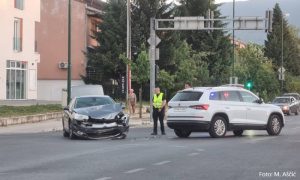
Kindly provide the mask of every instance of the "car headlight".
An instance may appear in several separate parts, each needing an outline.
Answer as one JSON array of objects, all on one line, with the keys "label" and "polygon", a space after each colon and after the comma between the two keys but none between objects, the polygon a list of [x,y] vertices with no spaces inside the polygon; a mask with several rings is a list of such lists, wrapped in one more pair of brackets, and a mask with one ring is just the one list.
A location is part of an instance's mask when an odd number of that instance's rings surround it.
[{"label": "car headlight", "polygon": [[76,113],[74,113],[74,119],[80,121],[88,120],[89,118],[89,116]]},{"label": "car headlight", "polygon": [[283,106],[283,110],[288,110],[289,108],[289,106]]}]

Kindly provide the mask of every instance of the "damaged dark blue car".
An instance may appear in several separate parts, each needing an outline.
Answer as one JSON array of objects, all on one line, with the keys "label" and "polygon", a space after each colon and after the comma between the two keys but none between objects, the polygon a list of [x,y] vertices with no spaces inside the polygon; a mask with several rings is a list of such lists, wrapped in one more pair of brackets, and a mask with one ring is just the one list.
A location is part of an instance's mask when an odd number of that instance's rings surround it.
[{"label": "damaged dark blue car", "polygon": [[62,120],[63,126],[63,136],[72,139],[74,139],[78,137],[88,139],[118,138],[122,139],[126,138],[126,136],[129,130],[129,116],[123,112],[123,105],[119,103],[116,103],[113,99],[108,96],[82,96],[73,98],[68,107],[65,106]]}]

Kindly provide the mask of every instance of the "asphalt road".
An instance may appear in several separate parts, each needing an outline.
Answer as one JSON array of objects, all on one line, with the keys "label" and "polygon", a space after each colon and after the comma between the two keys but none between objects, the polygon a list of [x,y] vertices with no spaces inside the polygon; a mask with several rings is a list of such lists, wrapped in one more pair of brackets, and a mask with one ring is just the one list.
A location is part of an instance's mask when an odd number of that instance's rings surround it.
[{"label": "asphalt road", "polygon": [[12,134],[0,135],[0,180],[17,180],[21,179],[28,180],[63,180],[67,179],[78,180],[107,180],[111,179],[124,180],[221,180],[258,180],[300,179],[300,116],[287,116],[287,123],[280,136],[268,136],[266,131],[246,131],[246,135],[239,137],[235,137],[229,132],[225,138],[217,139],[210,138],[208,133],[194,133],[189,139],[178,139],[169,128],[166,136],[150,136],[151,128],[139,128],[131,129],[128,137],[124,140],[70,140],[62,137],[62,132],[57,132],[22,134]]}]

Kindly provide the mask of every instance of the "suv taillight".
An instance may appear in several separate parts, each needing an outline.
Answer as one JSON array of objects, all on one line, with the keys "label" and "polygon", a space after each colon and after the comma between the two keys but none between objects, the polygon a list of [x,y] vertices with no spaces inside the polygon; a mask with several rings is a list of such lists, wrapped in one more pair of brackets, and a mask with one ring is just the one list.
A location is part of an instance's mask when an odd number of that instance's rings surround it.
[{"label": "suv taillight", "polygon": [[191,108],[199,110],[208,110],[209,106],[208,104],[204,104],[202,105],[198,105],[188,106]]}]

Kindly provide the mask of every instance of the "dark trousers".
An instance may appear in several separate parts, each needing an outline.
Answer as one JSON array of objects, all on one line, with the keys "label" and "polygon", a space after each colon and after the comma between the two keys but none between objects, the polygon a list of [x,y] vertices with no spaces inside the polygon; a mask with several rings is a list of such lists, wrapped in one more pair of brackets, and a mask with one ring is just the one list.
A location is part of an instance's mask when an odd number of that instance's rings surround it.
[{"label": "dark trousers", "polygon": [[160,123],[161,131],[163,133],[165,132],[164,128],[164,124],[163,122],[165,114],[165,112],[163,108],[159,113],[158,109],[153,108],[153,120],[154,124],[153,131],[155,133],[157,133],[157,123],[159,119]]}]

